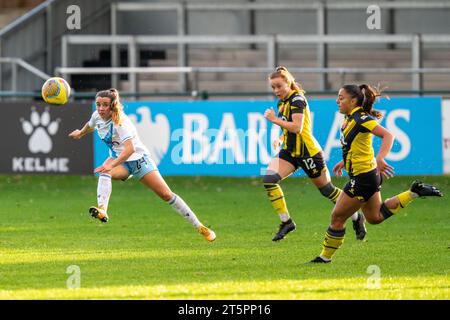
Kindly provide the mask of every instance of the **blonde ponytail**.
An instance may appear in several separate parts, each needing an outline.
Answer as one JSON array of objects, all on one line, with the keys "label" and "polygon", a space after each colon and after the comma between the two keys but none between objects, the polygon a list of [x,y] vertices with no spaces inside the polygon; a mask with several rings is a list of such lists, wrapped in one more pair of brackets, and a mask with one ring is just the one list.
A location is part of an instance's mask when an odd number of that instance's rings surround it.
[{"label": "blonde ponytail", "polygon": [[273,79],[279,77],[280,77],[286,81],[291,89],[292,90],[294,90],[303,95],[305,94],[305,91],[299,83],[297,83],[295,79],[285,66],[279,66],[275,69],[276,70],[269,75],[269,79]]}]

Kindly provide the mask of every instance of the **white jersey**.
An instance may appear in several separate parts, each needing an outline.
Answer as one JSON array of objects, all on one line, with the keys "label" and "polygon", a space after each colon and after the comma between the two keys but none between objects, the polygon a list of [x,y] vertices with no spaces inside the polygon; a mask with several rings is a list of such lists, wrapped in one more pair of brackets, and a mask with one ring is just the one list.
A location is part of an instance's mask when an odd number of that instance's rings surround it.
[{"label": "white jersey", "polygon": [[96,110],[92,115],[88,123],[89,127],[96,129],[99,136],[108,147],[111,157],[117,158],[124,149],[124,142],[131,139],[135,149],[135,152],[125,161],[132,161],[140,159],[145,155],[150,156],[149,151],[141,141],[137,134],[137,130],[132,122],[126,114],[122,112],[121,117],[123,123],[119,126],[113,123],[112,119],[103,120]]}]

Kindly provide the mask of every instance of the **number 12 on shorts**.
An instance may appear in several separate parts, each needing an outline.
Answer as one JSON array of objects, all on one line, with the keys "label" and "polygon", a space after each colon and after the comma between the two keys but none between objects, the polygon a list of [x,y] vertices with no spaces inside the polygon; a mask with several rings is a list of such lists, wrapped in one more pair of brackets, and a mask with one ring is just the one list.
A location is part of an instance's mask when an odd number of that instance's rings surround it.
[{"label": "number 12 on shorts", "polygon": [[310,170],[316,168],[316,164],[314,162],[313,158],[305,158],[307,159],[302,159],[302,160],[304,163],[307,169]]}]

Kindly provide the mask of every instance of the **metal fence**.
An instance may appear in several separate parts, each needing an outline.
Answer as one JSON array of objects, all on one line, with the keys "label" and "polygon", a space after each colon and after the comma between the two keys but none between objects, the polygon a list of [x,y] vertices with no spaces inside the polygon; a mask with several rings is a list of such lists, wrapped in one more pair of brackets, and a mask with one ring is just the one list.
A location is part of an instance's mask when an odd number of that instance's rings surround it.
[{"label": "metal fence", "polygon": [[[373,1],[344,1],[340,2],[328,1],[317,1],[313,2],[299,1],[282,2],[272,3],[255,2],[249,3],[191,3],[185,2],[163,3],[121,2],[111,4],[111,35],[117,35],[117,17],[120,12],[165,11],[172,11],[176,12],[176,17],[177,32],[178,36],[183,36],[187,34],[188,16],[188,12],[197,11],[236,11],[240,12],[245,11],[251,12],[258,11],[271,11],[276,10],[289,12],[296,11],[315,11],[317,34],[311,37],[324,36],[328,33],[327,16],[329,10],[352,10],[361,9],[365,10],[370,6],[376,5],[381,9],[395,10],[400,9],[404,10],[417,9],[425,10],[428,9],[450,9],[450,1],[386,1],[373,3]],[[316,41],[318,53],[318,68],[326,68],[328,65],[328,55],[327,44],[333,42],[320,41]],[[178,66],[186,66],[186,44],[178,42]],[[111,47],[112,53],[112,67],[118,67],[118,58],[117,47],[114,42]],[[322,73],[318,85],[321,90],[326,90],[327,86],[327,73]],[[180,84],[182,88],[186,88],[186,77],[180,76]],[[420,86],[420,74],[416,74],[415,79],[416,86]],[[118,77],[113,75],[112,80],[113,86],[117,86]],[[420,60],[418,65],[413,65],[413,67],[419,68]]]},{"label": "metal fence", "polygon": [[[12,93],[18,92],[18,78],[19,66],[36,77],[45,80],[51,77],[50,76],[23,60],[18,58],[4,58],[0,57],[0,65],[5,64],[11,64],[11,92]],[[1,87],[1,81],[2,77],[0,75],[0,89]]]},{"label": "metal fence", "polygon": [[[408,73],[412,75],[411,90],[420,93],[423,88],[422,79],[423,74],[434,73],[448,73],[448,69],[422,68],[422,45],[430,43],[450,44],[450,35],[327,35],[327,11],[332,10],[347,10],[364,9],[375,3],[371,1],[308,1],[294,1],[274,3],[255,2],[247,3],[204,3],[176,2],[172,3],[114,2],[110,0],[101,0],[107,5],[104,9],[110,10],[110,28],[111,36],[66,36],[62,38],[62,50],[61,67],[57,71],[67,75],[82,72],[68,65],[69,46],[89,44],[95,45],[103,43],[112,47],[112,67],[108,72],[102,69],[101,73],[108,73],[112,75],[113,86],[117,86],[118,74],[124,72],[129,74],[132,92],[138,92],[138,80],[135,74],[142,72],[163,72],[162,69],[137,69],[137,47],[142,44],[172,44],[178,47],[177,67],[171,71],[180,74],[179,80],[180,92],[187,92],[187,74],[195,74],[210,72],[236,72],[232,69],[193,68],[187,69],[187,52],[189,44],[259,44],[266,47],[267,54],[267,69],[262,71],[257,68],[240,68],[239,72],[265,72],[277,65],[277,54],[280,44],[312,44],[317,46],[317,68],[296,68],[297,72],[315,72],[320,74],[318,88],[322,91],[326,91],[327,76],[332,73],[339,73],[343,79],[346,74],[363,72],[368,73]],[[288,11],[302,10],[316,12],[317,34],[301,36],[285,35],[268,36],[264,35],[236,36],[197,36],[187,35],[188,13],[194,11],[273,11],[271,10]],[[411,68],[401,69],[379,69],[328,68],[327,46],[331,44],[350,44],[355,45],[368,43],[385,44],[405,44],[411,47]],[[117,29],[118,13],[150,11],[176,11],[177,36],[120,36]],[[57,1],[49,0],[0,31],[0,56],[5,53],[6,43],[14,43],[14,34],[21,29],[36,29],[29,23],[39,17],[43,19],[47,30],[52,30],[52,10],[57,11],[52,6]],[[411,9],[450,9],[450,1],[382,1],[375,4],[382,9],[393,10],[400,9],[404,10]],[[54,39],[53,34],[47,32],[46,41],[37,52],[44,52],[47,69],[51,64]],[[128,45],[128,69],[118,69],[118,52],[116,47],[120,44]],[[14,73],[19,63],[13,63],[11,74],[12,88],[17,90],[17,73],[14,81]],[[1,80],[4,77],[0,76],[0,88],[2,88]],[[95,69],[87,69],[91,74]],[[198,88],[194,81],[193,88]]]},{"label": "metal fence", "polygon": [[[411,67],[406,69],[366,68],[324,68],[319,61],[317,68],[297,68],[297,72],[315,72],[325,75],[332,73],[338,73],[343,74],[364,72],[369,73],[408,73],[412,75],[411,90],[420,92],[423,88],[422,77],[423,73],[439,73],[450,74],[449,68],[421,68],[422,54],[422,45],[426,43],[443,43],[450,44],[450,35],[336,35],[308,36],[277,35],[271,36],[267,35],[245,36],[108,36],[81,35],[77,36],[64,36],[62,42],[62,67],[55,70],[64,77],[72,74],[89,73],[93,74],[98,73],[112,74],[129,73],[131,92],[138,92],[138,86],[137,73],[146,73],[171,72],[183,75],[190,73],[213,72],[266,72],[272,70],[277,64],[277,52],[279,45],[286,44],[350,44],[354,45],[371,44],[409,44],[411,49]],[[138,68],[137,61],[137,49],[139,45],[160,45],[163,44],[188,45],[197,44],[205,44],[209,45],[218,44],[228,45],[233,44],[262,44],[266,48],[267,56],[267,69],[249,68],[188,68],[183,62],[187,61],[186,51],[178,51],[178,69],[156,68]],[[77,45],[114,45],[128,45],[128,68],[77,68],[68,66],[70,46]],[[180,76],[180,91],[187,91],[186,82]],[[321,84],[324,78],[320,78],[319,89],[324,90]]]}]

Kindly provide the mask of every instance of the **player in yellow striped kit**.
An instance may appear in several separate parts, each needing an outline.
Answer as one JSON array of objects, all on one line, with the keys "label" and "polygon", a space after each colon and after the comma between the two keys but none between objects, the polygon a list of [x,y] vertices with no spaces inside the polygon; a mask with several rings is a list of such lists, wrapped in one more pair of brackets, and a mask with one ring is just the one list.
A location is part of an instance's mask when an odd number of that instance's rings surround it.
[{"label": "player in yellow striped kit", "polygon": [[[409,205],[417,197],[435,196],[442,197],[442,193],[435,187],[415,180],[409,189],[383,202],[381,199],[380,188],[382,177],[389,178],[394,174],[393,169],[384,159],[392,148],[394,136],[375,120],[381,118],[381,113],[373,109],[373,105],[379,95],[378,91],[367,85],[362,85],[346,85],[340,89],[337,101],[340,113],[345,114],[345,119],[341,128],[341,141],[343,152],[343,159],[332,170],[338,176],[342,176],[342,169],[345,168],[350,178],[332,212],[331,223],[326,233],[321,254],[310,262],[315,263],[329,263],[336,251],[344,241],[346,220],[357,210],[361,208],[367,221],[371,224],[379,224]],[[383,139],[376,158],[372,145],[372,134]]]},{"label": "player in yellow striped kit", "polygon": [[[285,179],[301,167],[324,197],[335,203],[342,190],[332,184],[321,147],[312,134],[312,126],[310,113],[304,90],[296,83],[294,78],[286,68],[281,66],[276,69],[269,77],[273,92],[278,99],[278,117],[273,109],[267,109],[264,116],[267,120],[281,127],[283,131],[283,141],[282,148],[277,156],[273,158],[267,169],[263,182],[269,198],[276,212],[280,216],[281,223],[278,231],[272,240],[277,241],[281,240],[290,232],[296,230],[296,225],[288,211],[283,192],[279,184],[281,180]],[[352,217],[357,239],[362,240],[366,234],[363,215],[355,211]]]}]

